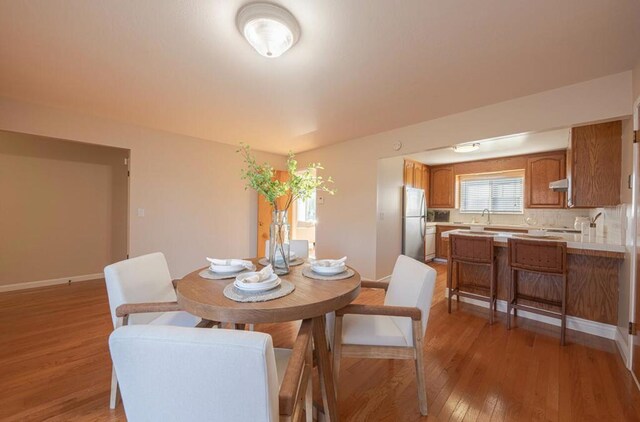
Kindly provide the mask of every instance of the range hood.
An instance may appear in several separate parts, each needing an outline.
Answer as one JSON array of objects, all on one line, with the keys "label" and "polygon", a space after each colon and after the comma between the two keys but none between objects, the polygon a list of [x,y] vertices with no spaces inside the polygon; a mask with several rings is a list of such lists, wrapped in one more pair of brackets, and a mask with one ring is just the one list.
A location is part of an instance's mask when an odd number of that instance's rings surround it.
[{"label": "range hood", "polygon": [[568,179],[565,178],[560,180],[554,181],[549,184],[549,189],[550,189],[556,192],[567,192],[568,190]]}]

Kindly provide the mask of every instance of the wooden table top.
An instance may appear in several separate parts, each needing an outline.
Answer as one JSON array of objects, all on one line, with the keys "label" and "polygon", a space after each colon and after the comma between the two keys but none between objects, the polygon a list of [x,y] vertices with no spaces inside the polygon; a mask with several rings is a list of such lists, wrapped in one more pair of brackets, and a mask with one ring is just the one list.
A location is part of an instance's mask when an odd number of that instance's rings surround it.
[{"label": "wooden table top", "polygon": [[[261,323],[283,322],[317,317],[344,307],[353,301],[358,295],[360,291],[361,278],[358,272],[354,270],[354,276],[343,280],[319,280],[311,279],[302,275],[302,270],[307,264],[291,267],[289,274],[280,277],[291,282],[295,285],[295,290],[290,294],[281,298],[264,302],[248,303],[236,302],[224,296],[223,291],[226,285],[233,283],[234,279],[218,280],[205,279],[199,276],[201,268],[189,274],[178,282],[177,291],[178,302],[183,309],[199,317],[215,321],[250,324]],[[262,267],[256,258],[251,260],[256,264],[258,270]]]}]

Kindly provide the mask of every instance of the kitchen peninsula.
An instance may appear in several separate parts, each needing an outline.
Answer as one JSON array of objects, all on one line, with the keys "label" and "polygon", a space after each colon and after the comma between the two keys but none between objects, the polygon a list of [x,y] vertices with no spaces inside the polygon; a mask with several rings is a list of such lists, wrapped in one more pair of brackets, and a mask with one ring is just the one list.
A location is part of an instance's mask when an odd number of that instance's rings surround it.
[{"label": "kitchen peninsula", "polygon": [[[618,281],[625,250],[624,246],[601,237],[597,237],[593,240],[579,234],[554,233],[550,240],[567,242],[567,260],[568,270],[567,293],[567,315],[583,319],[612,325],[616,325],[618,316]],[[507,301],[510,276],[508,260],[508,238],[523,234],[508,232],[473,232],[463,229],[442,232],[443,247],[448,251],[448,235],[457,233],[478,236],[490,236],[494,238],[495,253],[497,261],[497,290],[498,300]],[[522,273],[519,278],[519,289],[530,296],[541,297],[551,300],[559,296],[561,287],[559,278],[533,273]],[[476,266],[461,264],[458,273],[454,273],[454,281],[458,276],[465,284],[470,280],[488,280],[488,269]]]}]

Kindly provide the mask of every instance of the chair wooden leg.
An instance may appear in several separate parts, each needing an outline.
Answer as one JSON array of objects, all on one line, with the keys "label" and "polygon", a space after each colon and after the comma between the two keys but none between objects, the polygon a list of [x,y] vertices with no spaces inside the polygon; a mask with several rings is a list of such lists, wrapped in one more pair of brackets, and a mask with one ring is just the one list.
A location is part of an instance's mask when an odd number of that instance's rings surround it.
[{"label": "chair wooden leg", "polygon": [[418,402],[419,402],[420,413],[425,416],[427,415],[428,411],[426,389],[424,363],[423,351],[422,334],[422,325],[420,320],[412,322],[415,356],[415,365],[417,381]]},{"label": "chair wooden leg", "polygon": [[341,357],[341,348],[342,330],[343,316],[336,316],[335,321],[334,329],[333,350],[332,349],[333,357],[333,370],[334,384],[337,396],[339,373],[340,369]]},{"label": "chair wooden leg", "polygon": [[115,409],[117,406],[119,399],[119,387],[117,378],[115,370],[113,367],[112,372],[111,384],[110,401],[110,409]]}]

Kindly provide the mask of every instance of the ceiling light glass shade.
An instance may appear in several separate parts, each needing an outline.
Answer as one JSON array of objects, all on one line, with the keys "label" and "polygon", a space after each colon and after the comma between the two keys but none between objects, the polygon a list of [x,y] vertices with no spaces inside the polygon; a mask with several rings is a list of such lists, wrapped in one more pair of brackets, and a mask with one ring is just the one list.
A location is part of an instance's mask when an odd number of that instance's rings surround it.
[{"label": "ceiling light glass shade", "polygon": [[479,143],[473,143],[471,144],[467,144],[457,145],[452,147],[453,151],[459,153],[466,153],[475,151],[479,149],[480,145]]},{"label": "ceiling light glass shade", "polygon": [[290,12],[285,9],[275,5],[266,3],[253,3],[245,6],[238,12],[237,19],[237,25],[239,30],[253,48],[260,54],[265,57],[272,58],[279,57],[288,50],[298,41],[300,34],[300,28],[295,18]]}]

